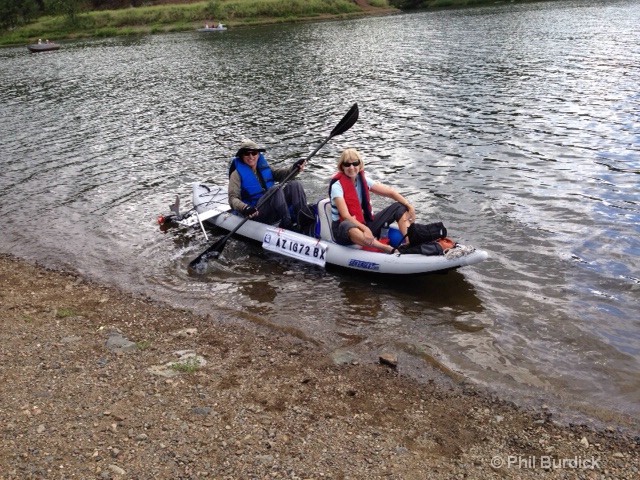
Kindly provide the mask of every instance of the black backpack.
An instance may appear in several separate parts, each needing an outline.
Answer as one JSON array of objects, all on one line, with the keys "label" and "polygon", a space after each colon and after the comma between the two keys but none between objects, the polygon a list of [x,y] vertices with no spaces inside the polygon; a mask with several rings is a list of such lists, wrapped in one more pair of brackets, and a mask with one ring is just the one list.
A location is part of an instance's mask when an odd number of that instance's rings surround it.
[{"label": "black backpack", "polygon": [[441,221],[424,225],[423,224],[413,223],[408,227],[407,236],[409,240],[409,244],[398,247],[398,251],[403,254],[442,255],[443,249],[437,240],[447,237],[447,230]]},{"label": "black backpack", "polygon": [[424,225],[416,223],[412,223],[408,228],[407,234],[410,245],[418,245],[442,238],[447,237],[447,230],[441,221]]}]

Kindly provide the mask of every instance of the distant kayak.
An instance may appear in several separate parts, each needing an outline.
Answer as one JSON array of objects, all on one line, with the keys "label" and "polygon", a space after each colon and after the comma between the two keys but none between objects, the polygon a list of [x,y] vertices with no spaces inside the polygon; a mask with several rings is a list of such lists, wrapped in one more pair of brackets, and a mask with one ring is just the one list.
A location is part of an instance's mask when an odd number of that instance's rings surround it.
[{"label": "distant kayak", "polygon": [[31,44],[27,45],[27,47],[31,53],[36,53],[41,52],[58,50],[60,47],[60,45],[52,42],[44,43]]},{"label": "distant kayak", "polygon": [[205,27],[197,29],[197,31],[202,32],[216,32],[223,31],[227,30],[227,26],[226,28],[223,24],[218,24],[218,26],[214,27],[205,26]]}]

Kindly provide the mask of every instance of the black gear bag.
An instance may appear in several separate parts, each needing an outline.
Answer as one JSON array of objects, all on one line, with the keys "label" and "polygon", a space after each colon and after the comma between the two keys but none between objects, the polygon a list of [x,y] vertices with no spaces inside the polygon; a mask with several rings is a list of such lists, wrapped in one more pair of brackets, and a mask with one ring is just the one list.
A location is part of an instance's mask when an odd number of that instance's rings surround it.
[{"label": "black gear bag", "polygon": [[408,227],[407,234],[410,245],[416,246],[442,238],[447,237],[447,230],[441,221],[424,225],[423,224],[413,223]]},{"label": "black gear bag", "polygon": [[437,240],[444,239],[447,235],[447,230],[441,221],[425,225],[414,223],[409,226],[407,232],[407,236],[409,240],[409,244],[398,247],[398,251],[403,254],[420,254],[429,256],[434,255],[441,255],[445,252]]}]

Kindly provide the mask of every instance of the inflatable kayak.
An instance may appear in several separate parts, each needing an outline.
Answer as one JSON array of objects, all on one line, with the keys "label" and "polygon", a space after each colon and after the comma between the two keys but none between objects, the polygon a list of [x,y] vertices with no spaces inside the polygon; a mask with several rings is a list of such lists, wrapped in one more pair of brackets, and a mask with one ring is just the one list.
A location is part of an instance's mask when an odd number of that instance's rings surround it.
[{"label": "inflatable kayak", "polygon": [[316,223],[313,234],[304,234],[279,228],[276,226],[248,220],[229,209],[226,187],[210,187],[200,183],[194,183],[192,189],[193,210],[183,216],[179,214],[177,204],[175,212],[178,224],[187,227],[199,227],[205,230],[205,224],[213,225],[230,232],[244,221],[243,225],[236,231],[237,235],[259,242],[267,250],[323,267],[327,264],[354,270],[383,274],[412,275],[448,270],[480,263],[488,258],[488,253],[476,248],[459,244],[442,255],[402,254],[389,254],[378,251],[366,250],[357,245],[345,246],[333,242],[331,230],[331,211],[329,199],[322,199],[316,206]]},{"label": "inflatable kayak", "polygon": [[46,41],[48,42],[43,43],[31,44],[27,45],[28,50],[32,53],[36,53],[50,51],[54,51],[60,49],[60,45],[52,42]]},{"label": "inflatable kayak", "polygon": [[219,24],[215,27],[206,25],[205,27],[196,29],[199,32],[214,32],[225,31],[228,29],[223,24]]}]

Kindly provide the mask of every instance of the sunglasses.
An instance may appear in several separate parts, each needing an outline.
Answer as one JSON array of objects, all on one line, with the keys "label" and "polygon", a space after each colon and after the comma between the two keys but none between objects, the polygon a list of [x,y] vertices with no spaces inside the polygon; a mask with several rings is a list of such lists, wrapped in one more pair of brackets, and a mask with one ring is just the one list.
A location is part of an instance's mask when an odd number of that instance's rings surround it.
[{"label": "sunglasses", "polygon": [[252,155],[250,156],[258,155],[259,153],[259,151],[257,150],[245,150],[243,153],[243,155]]},{"label": "sunglasses", "polygon": [[344,162],[343,161],[342,166],[346,168],[350,166],[356,167],[360,165],[360,160],[352,162]]}]

